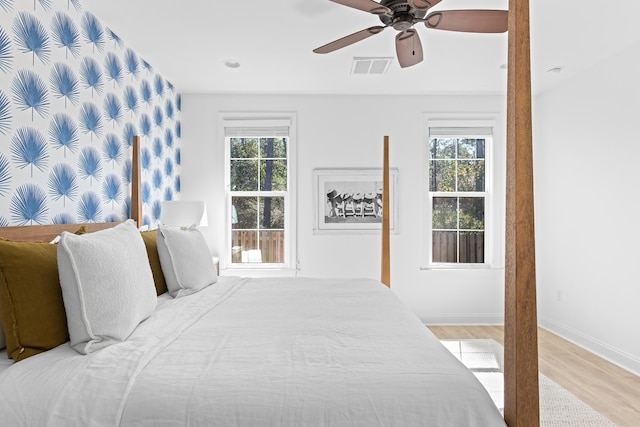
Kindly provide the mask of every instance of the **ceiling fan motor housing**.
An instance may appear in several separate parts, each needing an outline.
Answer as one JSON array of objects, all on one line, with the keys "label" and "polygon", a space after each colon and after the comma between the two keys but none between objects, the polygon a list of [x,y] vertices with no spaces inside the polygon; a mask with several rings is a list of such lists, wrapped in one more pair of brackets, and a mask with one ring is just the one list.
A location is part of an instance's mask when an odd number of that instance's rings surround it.
[{"label": "ceiling fan motor housing", "polygon": [[393,15],[379,15],[381,22],[386,26],[390,26],[399,31],[405,31],[410,28],[415,24],[415,18],[423,18],[426,14],[426,10],[420,10],[412,8],[406,0],[382,0],[380,3],[393,11]]}]

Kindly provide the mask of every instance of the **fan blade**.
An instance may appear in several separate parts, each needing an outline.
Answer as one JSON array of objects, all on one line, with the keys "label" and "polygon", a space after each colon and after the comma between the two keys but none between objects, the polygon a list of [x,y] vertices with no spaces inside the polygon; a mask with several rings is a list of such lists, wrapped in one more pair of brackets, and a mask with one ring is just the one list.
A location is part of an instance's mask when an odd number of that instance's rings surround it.
[{"label": "fan blade", "polygon": [[322,46],[313,50],[313,52],[322,54],[332,52],[341,48],[345,47],[379,33],[387,27],[381,26],[374,26],[346,36]]},{"label": "fan blade", "polygon": [[385,6],[372,0],[331,0],[331,1],[350,7],[368,12],[373,14],[380,15],[393,15],[392,10]]},{"label": "fan blade", "polygon": [[443,0],[408,0],[408,4],[412,7],[417,10],[426,10],[438,4],[438,3]]},{"label": "fan blade", "polygon": [[508,23],[508,11],[502,10],[449,10],[430,13],[424,20],[426,27],[435,29],[452,31],[482,33],[499,33],[507,31]]},{"label": "fan blade", "polygon": [[423,52],[420,39],[415,29],[409,29],[396,35],[396,51],[399,64],[403,68],[411,66],[420,63],[423,59]]}]

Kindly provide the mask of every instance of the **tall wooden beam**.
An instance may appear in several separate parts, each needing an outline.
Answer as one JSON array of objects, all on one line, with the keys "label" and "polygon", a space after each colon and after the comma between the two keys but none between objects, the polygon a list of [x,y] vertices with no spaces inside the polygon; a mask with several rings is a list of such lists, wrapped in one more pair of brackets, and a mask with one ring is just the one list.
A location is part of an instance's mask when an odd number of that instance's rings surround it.
[{"label": "tall wooden beam", "polygon": [[140,136],[133,136],[132,149],[132,169],[131,192],[131,197],[130,218],[135,220],[139,228],[142,225],[142,212],[141,189],[141,176],[140,153]]},{"label": "tall wooden beam", "polygon": [[538,360],[537,333],[534,214],[530,60],[529,0],[509,0],[508,53],[507,134],[506,240],[505,289],[505,327],[504,331],[505,353],[505,386],[504,417],[509,427],[539,427]]},{"label": "tall wooden beam", "polygon": [[383,181],[382,204],[383,211],[382,218],[382,249],[381,272],[381,282],[390,288],[390,220],[389,173],[389,137],[384,135],[383,158]]}]

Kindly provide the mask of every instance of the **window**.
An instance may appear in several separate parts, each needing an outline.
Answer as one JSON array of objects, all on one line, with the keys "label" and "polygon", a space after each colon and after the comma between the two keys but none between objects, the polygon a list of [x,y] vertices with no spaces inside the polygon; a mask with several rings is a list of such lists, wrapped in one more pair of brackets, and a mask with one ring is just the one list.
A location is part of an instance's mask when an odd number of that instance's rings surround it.
[{"label": "window", "polygon": [[490,258],[488,222],[490,206],[488,199],[490,158],[488,154],[492,144],[493,129],[489,126],[450,126],[433,122],[429,127],[427,176],[428,174],[428,201],[430,221],[430,244],[428,265],[433,266],[467,266],[488,264]]},{"label": "window", "polygon": [[226,167],[228,219],[228,257],[226,265],[232,267],[258,268],[271,267],[292,268],[294,258],[293,241],[292,184],[295,180],[292,156],[293,146],[291,137],[292,121],[290,117],[281,119],[223,120],[224,126],[226,150]]}]

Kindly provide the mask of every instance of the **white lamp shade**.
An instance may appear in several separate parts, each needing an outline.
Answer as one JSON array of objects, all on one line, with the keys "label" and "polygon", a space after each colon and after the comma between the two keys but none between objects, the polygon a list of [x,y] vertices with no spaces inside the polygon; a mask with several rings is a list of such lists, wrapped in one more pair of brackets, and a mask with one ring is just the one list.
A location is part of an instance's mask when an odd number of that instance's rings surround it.
[{"label": "white lamp shade", "polygon": [[178,200],[176,201],[164,201],[161,205],[161,212],[160,221],[163,225],[182,227],[188,227],[195,224],[197,226],[207,226],[208,222],[206,208],[204,201],[188,201]]}]

